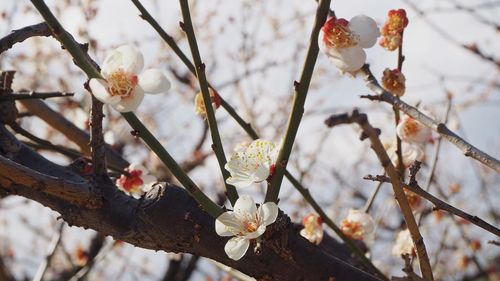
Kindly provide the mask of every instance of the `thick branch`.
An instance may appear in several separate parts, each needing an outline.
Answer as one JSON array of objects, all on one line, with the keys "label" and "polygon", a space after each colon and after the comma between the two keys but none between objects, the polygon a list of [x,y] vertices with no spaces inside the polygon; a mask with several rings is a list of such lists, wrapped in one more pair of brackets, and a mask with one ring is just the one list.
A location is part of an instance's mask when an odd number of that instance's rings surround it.
[{"label": "thick branch", "polygon": [[[13,181],[8,188],[0,181],[0,189],[32,199],[60,213],[62,218],[70,224],[94,229],[105,235],[109,235],[142,248],[179,252],[188,252],[216,260],[257,278],[266,278],[270,280],[328,280],[333,277],[337,280],[377,280],[376,278],[349,265],[301,237],[298,232],[299,228],[290,222],[286,215],[281,215],[277,222],[267,231],[263,240],[260,254],[255,254],[251,249],[242,260],[237,262],[228,258],[223,249],[227,239],[217,235],[214,230],[214,219],[200,208],[198,204],[184,189],[168,184],[159,184],[143,198],[137,199],[128,196],[117,189],[111,181],[104,179],[98,183],[103,203],[100,208],[83,208],[66,200],[61,196],[56,196],[34,188],[21,182]],[[31,170],[37,173],[46,173],[50,170],[58,174],[61,180],[73,180],[79,177],[70,170],[55,165],[13,139],[20,148],[16,151],[11,150],[11,156],[17,161],[39,159],[25,163],[17,163],[18,166],[29,165]],[[89,188],[94,185],[89,181]],[[9,137],[6,133],[1,137]],[[54,188],[50,186],[45,190]]]},{"label": "thick branch", "polygon": [[438,122],[427,116],[414,107],[409,105],[383,89],[378,82],[369,69],[369,65],[365,64],[361,70],[364,75],[364,80],[366,81],[367,85],[378,96],[361,96],[366,99],[386,102],[396,107],[414,119],[438,133],[444,138],[459,148],[464,154],[466,156],[473,158],[496,171],[498,173],[500,173],[500,161],[487,154],[473,146],[450,130],[445,124]]}]

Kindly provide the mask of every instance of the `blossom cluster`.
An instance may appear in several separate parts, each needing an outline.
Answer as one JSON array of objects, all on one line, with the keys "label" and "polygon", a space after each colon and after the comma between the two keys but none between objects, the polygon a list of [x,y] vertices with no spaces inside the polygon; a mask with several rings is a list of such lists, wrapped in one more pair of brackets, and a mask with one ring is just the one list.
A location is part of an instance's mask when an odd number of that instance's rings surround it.
[{"label": "blossom cluster", "polygon": [[[278,207],[276,203],[272,202],[267,202],[261,205],[257,208],[253,198],[247,195],[242,195],[236,202],[234,206],[234,210],[223,213],[216,220],[216,231],[219,236],[235,236],[226,243],[224,250],[230,259],[239,260],[244,256],[248,249],[251,241],[259,238],[265,231],[267,226],[275,222],[278,214]],[[233,185],[238,188],[244,188],[254,183],[258,183],[270,179],[274,172],[274,166],[278,156],[279,148],[275,143],[270,141],[257,139],[250,144],[246,143],[239,145],[235,152],[225,166],[225,168],[230,174],[226,181],[228,184]]]}]

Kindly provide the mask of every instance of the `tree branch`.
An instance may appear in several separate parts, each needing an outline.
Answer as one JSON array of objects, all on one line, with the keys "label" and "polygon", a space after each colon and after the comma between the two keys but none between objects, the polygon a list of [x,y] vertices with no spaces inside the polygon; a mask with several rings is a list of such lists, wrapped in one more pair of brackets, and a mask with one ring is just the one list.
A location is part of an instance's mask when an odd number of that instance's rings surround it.
[{"label": "tree branch", "polygon": [[[488,223],[482,219],[474,215],[469,214],[441,200],[423,189],[419,186],[417,182],[413,182],[408,184],[403,182],[404,187],[435,205],[434,209],[439,210],[443,210],[453,214],[462,218],[491,233],[499,237],[500,237],[500,229]],[[375,176],[367,175],[363,179],[380,182],[385,182],[389,183],[391,181],[388,177],[380,175]]]},{"label": "tree branch", "polygon": [[419,261],[420,267],[423,277],[427,280],[434,280],[430,263],[424,242],[419,230],[411,209],[407,200],[399,175],[391,161],[379,138],[380,130],[372,127],[368,121],[366,114],[361,114],[355,109],[351,115],[347,114],[334,115],[328,118],[325,122],[328,127],[332,127],[338,125],[356,123],[360,126],[363,132],[361,139],[369,138],[371,145],[385,171],[389,176],[396,199],[399,205],[416,249],[417,256]]},{"label": "tree branch", "polygon": [[[228,239],[215,234],[214,220],[209,214],[202,210],[196,201],[182,188],[168,184],[158,184],[142,198],[136,199],[120,192],[109,179],[97,178],[97,182],[87,182],[88,189],[97,189],[101,191],[102,205],[98,208],[87,208],[66,200],[67,194],[50,194],[45,191],[57,189],[57,182],[53,182],[56,186],[48,186],[44,191],[25,184],[22,178],[16,178],[6,186],[4,181],[0,181],[0,189],[32,199],[60,213],[62,218],[70,224],[87,228],[91,228],[105,235],[109,235],[142,248],[178,252],[187,252],[216,260],[257,278],[266,278],[272,280],[328,280],[333,277],[338,280],[376,280],[378,279],[349,265],[301,237],[298,232],[300,228],[290,222],[283,213],[264,235],[260,255],[249,251],[240,262],[229,259],[223,249]],[[70,170],[53,164],[46,159],[41,157],[15,139],[5,130],[0,139],[0,150],[3,155],[6,150],[11,151],[12,158],[23,163],[16,163],[15,168],[29,178],[34,174],[44,174],[44,178],[57,174],[63,182],[72,181],[79,177]],[[5,147],[4,138],[8,138],[20,149],[16,151]]]},{"label": "tree branch", "polygon": [[470,144],[453,132],[443,123],[439,123],[421,112],[416,108],[404,102],[383,89],[371,72],[368,64],[365,64],[361,70],[364,75],[364,79],[367,85],[373,92],[377,94],[376,96],[361,96],[362,98],[366,98],[373,101],[382,101],[393,105],[414,119],[438,133],[444,138],[459,148],[465,155],[474,159],[493,169],[498,173],[500,173],[500,161],[487,154]]}]

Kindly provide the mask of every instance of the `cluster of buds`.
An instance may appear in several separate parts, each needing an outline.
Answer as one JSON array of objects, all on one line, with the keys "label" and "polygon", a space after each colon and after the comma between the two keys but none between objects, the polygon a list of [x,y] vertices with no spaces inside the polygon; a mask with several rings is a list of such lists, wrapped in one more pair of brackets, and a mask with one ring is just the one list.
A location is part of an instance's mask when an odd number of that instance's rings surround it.
[{"label": "cluster of buds", "polygon": [[402,36],[404,29],[408,24],[408,19],[406,15],[406,11],[403,9],[396,10],[390,10],[388,13],[388,19],[384,24],[381,30],[382,37],[379,43],[381,46],[390,51],[393,51],[400,47],[402,43]]},{"label": "cluster of buds", "polygon": [[[202,92],[201,91],[196,94],[194,102],[194,108],[195,114],[202,116],[205,120],[207,117],[207,113],[203,98]],[[218,108],[219,108],[221,104],[221,100],[219,94],[214,90],[210,88],[209,87],[209,91],[211,103],[214,110],[214,111]]]},{"label": "cluster of buds", "polygon": [[405,85],[406,79],[404,75],[399,69],[395,69],[391,70],[388,68],[386,68],[383,73],[383,76],[381,80],[383,88],[392,94],[399,97],[403,96],[405,92],[406,87]]}]

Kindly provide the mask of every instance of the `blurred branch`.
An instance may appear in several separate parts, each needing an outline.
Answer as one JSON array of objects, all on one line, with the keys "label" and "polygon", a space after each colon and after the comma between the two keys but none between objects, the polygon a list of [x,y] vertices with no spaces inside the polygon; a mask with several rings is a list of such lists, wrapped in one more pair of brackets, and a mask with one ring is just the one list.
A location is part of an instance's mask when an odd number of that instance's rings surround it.
[{"label": "blurred branch", "polygon": [[10,100],[16,100],[35,99],[43,99],[57,97],[69,97],[74,96],[74,93],[58,92],[36,92],[30,91],[32,92],[21,91],[21,92],[9,94],[1,95],[0,98],[0,103],[1,101]]},{"label": "blurred branch", "polygon": [[423,277],[427,280],[434,280],[428,256],[424,242],[419,230],[411,209],[407,200],[399,175],[391,161],[379,138],[380,130],[372,127],[368,121],[366,114],[360,114],[356,109],[350,115],[346,114],[334,115],[325,120],[325,124],[329,127],[332,127],[343,124],[350,124],[355,123],[359,125],[363,131],[361,138],[361,140],[369,138],[371,145],[385,171],[389,176],[396,199],[399,205],[415,246],[418,259]]},{"label": "blurred branch", "polygon": [[406,4],[410,6],[413,10],[425,20],[427,24],[443,38],[447,40],[455,45],[464,49],[470,52],[480,58],[488,62],[493,63],[496,67],[500,69],[500,61],[492,56],[489,56],[479,49],[477,45],[475,44],[466,45],[461,43],[454,38],[442,28],[438,25],[433,22],[429,19],[424,16],[426,16],[425,12],[420,9],[419,7],[409,0],[403,0]]},{"label": "blurred branch", "polygon": [[228,171],[224,168],[227,162],[224,151],[223,145],[221,140],[209,91],[209,87],[205,72],[205,64],[202,62],[191,18],[189,7],[187,0],[179,0],[184,21],[181,25],[181,28],[185,31],[191,51],[195,67],[196,74],[202,94],[208,122],[213,144],[212,143],[212,148],[215,153],[224,182],[226,190],[227,196],[233,206],[238,198],[238,193],[235,187],[226,182],[230,175]]},{"label": "blurred branch", "polygon": [[0,54],[13,47],[17,43],[23,42],[25,40],[32,37],[39,36],[47,37],[52,35],[51,31],[45,23],[39,23],[37,24],[31,25],[17,30],[13,30],[10,34],[0,39]]},{"label": "blurred branch", "polygon": [[371,72],[368,64],[365,64],[360,71],[364,74],[364,79],[367,85],[376,95],[365,95],[360,97],[375,101],[382,101],[393,105],[414,119],[438,133],[444,138],[459,148],[464,154],[466,156],[473,158],[496,171],[498,173],[500,173],[500,161],[483,152],[467,142],[449,129],[445,124],[437,122],[424,114],[414,107],[409,105],[383,89]]},{"label": "blurred branch", "polygon": [[58,230],[57,231],[53,236],[48,248],[46,257],[45,258],[39,266],[36,273],[32,280],[33,281],[42,281],[44,276],[48,269],[50,269],[53,258],[60,243],[62,238],[62,235],[64,227],[64,222],[60,222],[58,226]]}]

